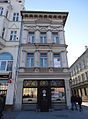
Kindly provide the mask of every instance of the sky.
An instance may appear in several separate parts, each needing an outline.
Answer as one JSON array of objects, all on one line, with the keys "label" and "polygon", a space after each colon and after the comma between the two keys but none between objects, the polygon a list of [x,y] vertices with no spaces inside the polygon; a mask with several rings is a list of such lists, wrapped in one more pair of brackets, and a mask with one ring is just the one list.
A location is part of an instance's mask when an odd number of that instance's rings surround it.
[{"label": "sky", "polygon": [[67,53],[68,59],[68,63],[70,67],[75,61],[76,61],[78,57],[82,55],[82,54],[85,50],[85,46],[88,46],[88,0],[25,0],[25,4],[26,10],[41,11],[50,11],[65,12],[69,12],[69,14],[64,28],[65,30],[65,39],[66,43],[68,46],[67,51],[69,52]]}]

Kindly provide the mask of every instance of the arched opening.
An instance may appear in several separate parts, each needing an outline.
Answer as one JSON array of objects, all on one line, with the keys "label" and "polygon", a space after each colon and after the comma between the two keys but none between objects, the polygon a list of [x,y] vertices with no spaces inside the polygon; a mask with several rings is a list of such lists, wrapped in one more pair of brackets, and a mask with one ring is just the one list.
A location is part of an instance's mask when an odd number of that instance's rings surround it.
[{"label": "arched opening", "polygon": [[13,60],[13,56],[9,53],[0,53],[0,71],[12,71]]}]

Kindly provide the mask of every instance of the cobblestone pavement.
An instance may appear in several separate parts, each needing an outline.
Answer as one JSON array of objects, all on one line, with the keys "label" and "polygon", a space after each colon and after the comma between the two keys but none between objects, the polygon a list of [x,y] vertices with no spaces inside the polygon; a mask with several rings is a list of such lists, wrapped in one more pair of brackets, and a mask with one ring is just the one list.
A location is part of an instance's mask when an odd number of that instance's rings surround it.
[{"label": "cobblestone pavement", "polygon": [[80,112],[76,110],[75,111],[69,110],[54,111],[52,112],[37,112],[29,111],[25,111],[15,112],[17,111],[9,112],[4,112],[4,114],[3,119],[88,119],[88,106],[83,106],[83,111]]}]

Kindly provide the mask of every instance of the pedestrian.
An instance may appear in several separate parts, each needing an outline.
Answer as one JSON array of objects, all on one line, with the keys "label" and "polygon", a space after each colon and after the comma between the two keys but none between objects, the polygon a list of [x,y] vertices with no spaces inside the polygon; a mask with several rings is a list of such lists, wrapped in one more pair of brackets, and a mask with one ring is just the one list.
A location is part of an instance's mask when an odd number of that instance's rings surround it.
[{"label": "pedestrian", "polygon": [[81,107],[82,102],[82,98],[78,95],[78,100],[79,110],[81,113],[82,109],[82,105]]},{"label": "pedestrian", "polygon": [[3,114],[2,115],[3,109],[3,99],[1,95],[0,97],[0,119],[2,118]]},{"label": "pedestrian", "polygon": [[73,109],[77,110],[77,103],[76,105],[77,100],[77,96],[73,94],[72,93],[71,100],[72,108],[70,109],[75,110]]}]

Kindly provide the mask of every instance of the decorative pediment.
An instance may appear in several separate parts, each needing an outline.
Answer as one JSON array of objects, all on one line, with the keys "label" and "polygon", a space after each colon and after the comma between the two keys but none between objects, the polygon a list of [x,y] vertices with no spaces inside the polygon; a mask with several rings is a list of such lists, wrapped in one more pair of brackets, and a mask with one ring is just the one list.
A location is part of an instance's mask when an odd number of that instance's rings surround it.
[{"label": "decorative pediment", "polygon": [[8,28],[14,29],[18,29],[20,27],[17,27],[17,25],[15,23],[13,24]]}]

